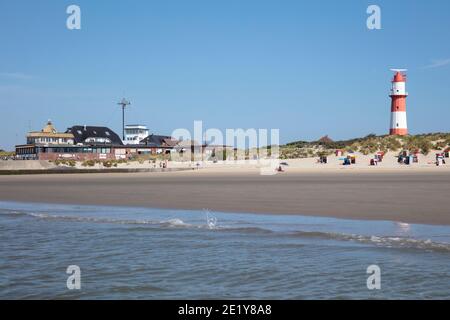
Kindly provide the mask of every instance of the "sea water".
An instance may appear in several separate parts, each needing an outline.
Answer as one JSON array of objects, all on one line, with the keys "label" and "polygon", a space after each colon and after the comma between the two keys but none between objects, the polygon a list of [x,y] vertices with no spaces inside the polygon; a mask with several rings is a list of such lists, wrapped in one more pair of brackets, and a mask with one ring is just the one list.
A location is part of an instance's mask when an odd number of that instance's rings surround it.
[{"label": "sea water", "polygon": [[[364,299],[450,299],[450,227],[408,224],[385,221],[365,221],[296,216],[221,213],[208,210],[176,210],[0,202],[0,298],[5,299]],[[67,284],[67,267],[79,266],[81,290],[69,290]],[[380,268],[380,290],[369,290],[367,284],[367,268],[374,265]]]}]

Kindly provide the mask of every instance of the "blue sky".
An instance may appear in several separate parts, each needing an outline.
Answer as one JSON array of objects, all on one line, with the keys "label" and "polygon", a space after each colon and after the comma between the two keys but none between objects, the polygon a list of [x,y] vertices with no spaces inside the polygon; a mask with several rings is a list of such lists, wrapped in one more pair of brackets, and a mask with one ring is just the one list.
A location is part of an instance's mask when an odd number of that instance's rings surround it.
[{"label": "blue sky", "polygon": [[[362,1],[211,0],[119,1],[94,0],[86,1],[43,0],[39,1],[0,0],[0,121],[2,129],[0,148],[10,148],[17,143],[23,143],[28,129],[40,130],[49,118],[61,131],[75,124],[106,125],[120,133],[121,113],[116,103],[123,95],[134,103],[127,113],[128,123],[146,123],[153,133],[169,134],[176,128],[192,128],[194,120],[203,120],[205,128],[279,128],[282,143],[297,140],[312,140],[328,133],[334,140],[388,132],[390,107],[388,94],[392,67],[409,68],[408,122],[411,133],[449,131],[450,107],[450,18],[450,2],[446,0],[412,1]],[[66,29],[66,7],[71,4],[80,5],[82,14],[82,30]],[[366,26],[368,4],[378,4],[382,11],[382,30],[368,30]]]}]

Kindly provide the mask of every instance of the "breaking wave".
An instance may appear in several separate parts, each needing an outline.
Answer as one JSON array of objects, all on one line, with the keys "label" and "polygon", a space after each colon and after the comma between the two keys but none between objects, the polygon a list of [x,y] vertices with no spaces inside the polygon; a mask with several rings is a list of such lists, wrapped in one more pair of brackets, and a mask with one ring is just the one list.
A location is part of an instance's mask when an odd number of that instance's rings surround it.
[{"label": "breaking wave", "polygon": [[194,226],[183,221],[183,220],[175,218],[176,219],[160,220],[136,219],[118,219],[112,218],[90,217],[72,216],[52,215],[45,213],[29,213],[30,216],[37,218],[49,220],[69,221],[76,222],[106,223],[118,224],[129,225],[152,225],[164,227],[189,227]]},{"label": "breaking wave", "polygon": [[203,229],[224,232],[237,232],[251,235],[257,234],[261,235],[278,236],[310,239],[314,238],[326,240],[345,241],[371,245],[384,248],[410,249],[450,253],[450,243],[445,243],[435,242],[429,239],[426,240],[407,237],[389,236],[376,236],[315,231],[295,231],[291,232],[275,231],[269,229],[256,226],[242,225],[244,226],[235,225],[231,226],[219,225],[217,218],[213,216],[208,210],[206,213],[206,220],[202,223],[187,223],[181,219],[176,218],[165,220],[131,219],[122,219],[84,216],[52,215],[54,214],[29,212],[13,210],[1,210],[0,216],[12,217],[29,216],[35,218],[47,220],[75,222],[104,223],[127,225],[139,225],[138,230],[144,230],[149,227],[158,228],[182,228]]},{"label": "breaking wave", "polygon": [[338,233],[297,231],[291,234],[295,237],[314,238],[319,238],[327,240],[349,241],[354,242],[374,245],[386,248],[395,248],[416,249],[443,252],[450,252],[450,243],[444,243],[434,242],[429,239],[425,240],[405,237],[381,236],[372,236]]},{"label": "breaking wave", "polygon": [[13,210],[0,210],[0,216],[7,217],[20,217],[30,215],[29,213],[21,211]]}]

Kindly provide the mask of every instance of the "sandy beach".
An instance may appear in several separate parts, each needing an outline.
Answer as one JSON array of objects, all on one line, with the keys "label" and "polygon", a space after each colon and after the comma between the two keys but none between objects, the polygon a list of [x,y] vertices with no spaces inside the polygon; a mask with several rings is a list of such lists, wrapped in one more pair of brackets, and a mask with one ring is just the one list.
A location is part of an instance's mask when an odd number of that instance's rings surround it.
[{"label": "sandy beach", "polygon": [[416,168],[412,170],[403,167],[397,169],[389,168],[374,170],[367,168],[308,170],[292,168],[286,172],[272,176],[261,176],[257,168],[207,168],[189,171],[156,173],[116,173],[92,174],[0,176],[0,201],[11,201],[98,205],[130,206],[181,209],[201,209],[206,208],[214,211],[277,214],[290,214],[357,219],[389,220],[410,223],[416,223],[450,225],[450,171],[445,168]]}]

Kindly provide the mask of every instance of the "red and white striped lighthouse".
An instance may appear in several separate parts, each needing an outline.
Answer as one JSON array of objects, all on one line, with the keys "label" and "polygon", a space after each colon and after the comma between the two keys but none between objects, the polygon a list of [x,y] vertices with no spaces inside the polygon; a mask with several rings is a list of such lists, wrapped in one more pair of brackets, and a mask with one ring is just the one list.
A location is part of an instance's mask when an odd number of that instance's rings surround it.
[{"label": "red and white striped lighthouse", "polygon": [[403,72],[408,71],[405,69],[392,69],[390,70],[396,72],[392,81],[392,87],[390,95],[392,101],[391,104],[391,116],[390,135],[407,135],[408,133],[407,125],[406,104],[406,99],[408,95],[406,91],[406,74]]}]

